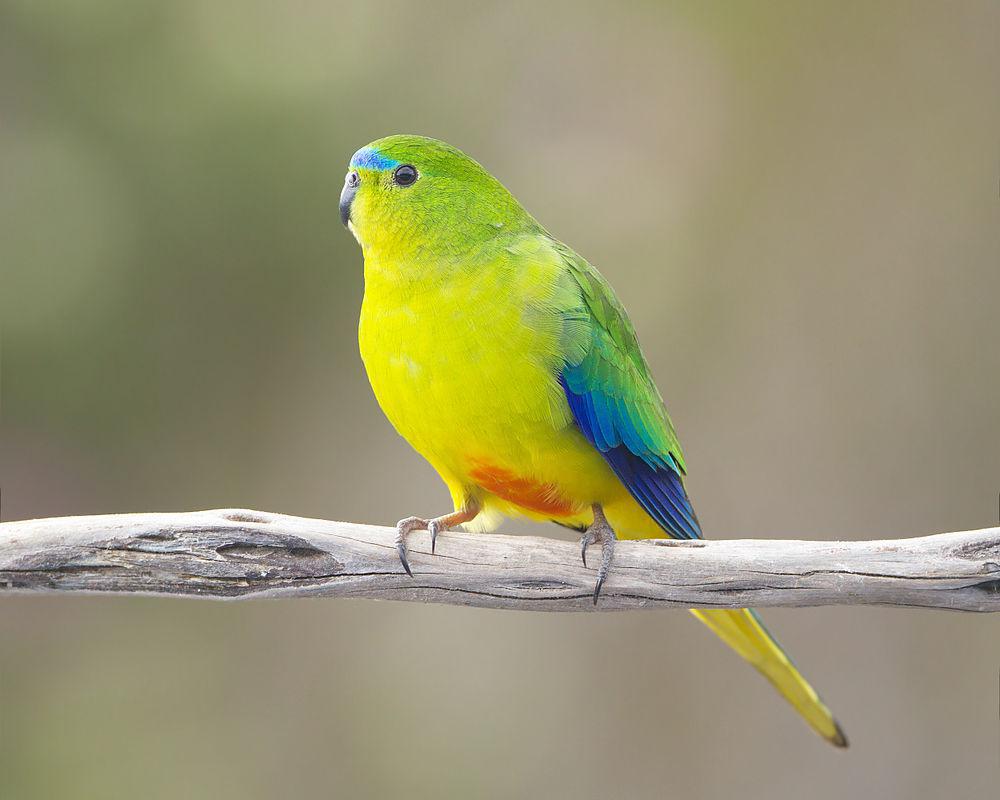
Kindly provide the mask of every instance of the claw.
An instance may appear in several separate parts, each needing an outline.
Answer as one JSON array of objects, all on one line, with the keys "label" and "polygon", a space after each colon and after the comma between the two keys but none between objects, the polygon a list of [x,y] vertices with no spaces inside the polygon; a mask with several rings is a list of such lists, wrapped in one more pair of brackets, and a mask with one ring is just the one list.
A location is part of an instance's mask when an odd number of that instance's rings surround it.
[{"label": "claw", "polygon": [[605,579],[605,576],[599,576],[596,583],[594,592],[593,597],[593,605],[596,607],[598,603],[599,595]]},{"label": "claw", "polygon": [[408,575],[412,578],[413,574],[409,564],[407,556],[406,537],[413,530],[425,529],[429,526],[426,520],[416,517],[410,517],[399,521],[396,526],[397,534],[395,542],[397,551],[401,564]]},{"label": "claw", "polygon": [[601,564],[598,570],[598,575],[593,598],[593,602],[596,607],[601,590],[608,575],[613,558],[614,546],[616,539],[613,531],[609,527],[606,535],[602,543],[602,557]]},{"label": "claw", "polygon": [[396,545],[397,552],[401,563],[406,573],[412,578],[413,574],[408,562],[405,542],[401,540],[397,540]]},{"label": "claw", "polygon": [[603,511],[599,505],[594,505],[594,521],[581,536],[581,556],[585,568],[587,566],[586,553],[588,546],[593,543],[600,543],[602,548],[601,559],[597,574],[597,579],[593,595],[593,601],[596,606],[603,586],[609,573],[613,558],[616,537],[614,531],[605,518]]},{"label": "claw", "polygon": [[440,525],[437,520],[432,520],[428,523],[428,527],[427,529],[430,535],[432,555],[435,553],[436,541]]}]

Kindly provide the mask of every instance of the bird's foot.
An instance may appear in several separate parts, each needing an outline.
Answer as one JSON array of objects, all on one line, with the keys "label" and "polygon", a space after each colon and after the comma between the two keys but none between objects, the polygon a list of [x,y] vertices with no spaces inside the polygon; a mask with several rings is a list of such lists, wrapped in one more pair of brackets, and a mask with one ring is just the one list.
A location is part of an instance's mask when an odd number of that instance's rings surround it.
[{"label": "bird's foot", "polygon": [[613,559],[615,543],[617,539],[613,529],[608,522],[600,505],[593,504],[594,521],[581,536],[581,554],[584,566],[587,566],[586,556],[587,548],[590,544],[599,543],[602,549],[601,554],[601,562],[598,568],[597,579],[593,596],[593,601],[596,606],[603,585],[608,575]]},{"label": "bird's foot", "polygon": [[404,569],[409,576],[413,578],[413,574],[408,562],[407,555],[406,537],[411,532],[415,530],[427,530],[431,521],[416,517],[409,517],[401,520],[397,523],[396,528],[397,533],[395,542],[398,555],[401,563]]},{"label": "bird's foot", "polygon": [[407,556],[407,547],[406,540],[409,533],[418,530],[427,530],[430,534],[432,555],[435,551],[437,535],[455,526],[473,520],[479,511],[479,506],[468,506],[449,514],[430,519],[425,519],[417,517],[408,517],[399,521],[396,526],[397,533],[395,542],[400,561],[408,576],[413,577]]}]

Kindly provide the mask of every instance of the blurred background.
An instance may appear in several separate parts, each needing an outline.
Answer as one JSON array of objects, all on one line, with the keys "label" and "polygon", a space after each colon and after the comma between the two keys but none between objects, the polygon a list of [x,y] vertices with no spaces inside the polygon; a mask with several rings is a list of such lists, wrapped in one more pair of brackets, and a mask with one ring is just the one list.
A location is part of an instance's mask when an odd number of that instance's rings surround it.
[{"label": "blurred background", "polygon": [[[181,0],[4,0],[0,6],[0,249],[3,356],[3,518],[243,506],[300,515],[382,523],[447,508],[445,488],[381,417],[357,357],[356,324],[363,289],[360,251],[338,221],[337,203],[348,158],[361,144],[393,132],[421,133],[449,140],[485,163],[549,229],[600,267],[627,305],[687,450],[691,493],[709,537],[861,538],[907,536],[996,525],[1000,472],[1000,89],[1000,6],[993,2],[516,4]],[[563,797],[923,798],[989,796],[1000,771],[1000,620],[970,615],[867,608],[773,610],[765,616],[845,725],[853,749],[837,753],[811,734],[759,676],[683,612],[550,615],[355,601],[265,601],[226,605],[176,600],[34,596],[0,600],[0,793],[4,798]]]}]

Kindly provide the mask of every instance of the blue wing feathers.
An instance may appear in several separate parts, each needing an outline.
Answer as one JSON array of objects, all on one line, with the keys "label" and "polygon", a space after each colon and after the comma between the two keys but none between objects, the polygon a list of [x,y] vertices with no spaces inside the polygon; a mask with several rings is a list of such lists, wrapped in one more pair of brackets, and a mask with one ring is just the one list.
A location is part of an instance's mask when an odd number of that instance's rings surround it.
[{"label": "blue wing feathers", "polygon": [[636,500],[666,533],[676,538],[690,539],[701,538],[700,526],[684,487],[678,465],[671,454],[659,452],[652,447],[652,437],[644,410],[630,407],[625,400],[590,384],[587,378],[593,375],[593,368],[589,369],[583,365],[565,367],[559,378],[575,422],[586,437],[602,454],[611,468]]},{"label": "blue wing feathers", "polygon": [[601,391],[595,391],[590,393],[595,415],[601,430],[602,438],[605,449],[611,449],[621,444],[621,440],[618,434],[618,429],[615,424],[617,415],[612,410],[608,402],[610,398]]},{"label": "blue wing feathers", "polygon": [[655,469],[624,447],[618,447],[603,454],[612,469],[637,501],[665,532],[676,538],[689,539],[701,538],[701,531],[678,474],[670,468]]}]

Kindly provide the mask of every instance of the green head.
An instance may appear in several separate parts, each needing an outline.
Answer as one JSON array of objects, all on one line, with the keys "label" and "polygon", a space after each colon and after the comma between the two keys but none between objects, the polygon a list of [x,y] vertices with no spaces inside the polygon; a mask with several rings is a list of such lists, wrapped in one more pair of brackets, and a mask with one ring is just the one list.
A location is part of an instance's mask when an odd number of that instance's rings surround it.
[{"label": "green head", "polygon": [[402,263],[416,259],[459,260],[478,250],[501,233],[515,233],[537,225],[505,188],[479,164],[456,148],[438,140],[412,135],[393,135],[373,142],[357,151],[352,158],[340,202],[341,217],[360,243],[366,256]]}]

